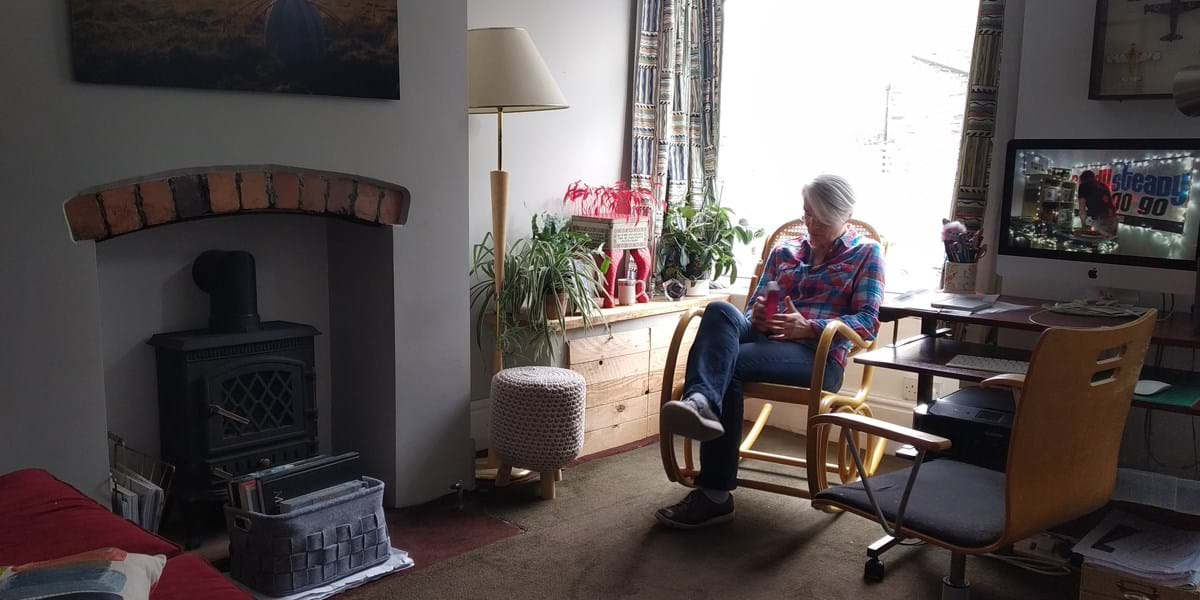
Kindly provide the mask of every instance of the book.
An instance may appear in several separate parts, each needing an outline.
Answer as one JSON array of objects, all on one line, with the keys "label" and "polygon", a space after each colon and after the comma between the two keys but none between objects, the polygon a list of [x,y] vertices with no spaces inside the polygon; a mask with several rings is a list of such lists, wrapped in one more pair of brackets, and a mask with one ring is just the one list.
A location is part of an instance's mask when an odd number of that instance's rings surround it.
[{"label": "book", "polygon": [[239,499],[238,508],[248,511],[255,512],[259,512],[257,489],[258,485],[255,479],[242,481],[237,484],[237,493],[236,497]]},{"label": "book", "polygon": [[296,511],[302,508],[349,494],[361,489],[365,483],[360,480],[354,480],[298,496],[278,502],[279,513],[284,514]]},{"label": "book", "polygon": [[143,528],[152,532],[157,531],[161,518],[165,497],[162,488],[135,472],[122,468],[118,468],[113,471],[114,480],[136,495],[139,518],[135,522]]},{"label": "book", "polygon": [[306,463],[300,467],[276,472],[258,479],[258,496],[262,513],[268,514],[278,514],[278,502],[349,481],[359,479],[362,475],[359,469],[359,455],[356,451],[344,454]]},{"label": "book", "polygon": [[139,523],[139,511],[137,494],[128,488],[118,483],[114,485],[116,495],[120,497],[120,513],[122,517],[135,523]]},{"label": "book", "polygon": [[931,302],[930,306],[934,308],[962,311],[973,313],[990,307],[995,304],[997,297],[993,295],[981,296],[971,294],[969,295],[948,295],[940,299]]},{"label": "book", "polygon": [[129,490],[118,484],[114,483],[113,487],[112,502],[112,509],[114,513],[128,520],[132,513],[129,505],[132,495]]},{"label": "book", "polygon": [[247,482],[255,481],[262,477],[302,467],[329,458],[325,455],[318,455],[312,457],[251,472],[227,480],[227,495],[230,503],[233,507],[245,510],[251,510],[251,506],[245,500],[242,495],[242,486]]}]

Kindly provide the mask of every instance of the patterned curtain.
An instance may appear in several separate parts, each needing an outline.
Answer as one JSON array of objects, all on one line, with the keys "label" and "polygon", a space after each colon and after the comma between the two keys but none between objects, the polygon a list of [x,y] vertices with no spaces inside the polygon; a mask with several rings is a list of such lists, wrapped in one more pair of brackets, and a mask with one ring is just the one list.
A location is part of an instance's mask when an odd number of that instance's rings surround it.
[{"label": "patterned curtain", "polygon": [[652,190],[658,199],[673,203],[703,192],[716,175],[717,159],[723,0],[638,0],[638,42],[636,51],[631,132],[632,156],[630,181],[633,188]]},{"label": "patterned curtain", "polygon": [[972,229],[982,228],[986,207],[995,124],[1004,18],[1004,0],[981,0],[969,80],[969,89],[955,191],[954,217]]}]

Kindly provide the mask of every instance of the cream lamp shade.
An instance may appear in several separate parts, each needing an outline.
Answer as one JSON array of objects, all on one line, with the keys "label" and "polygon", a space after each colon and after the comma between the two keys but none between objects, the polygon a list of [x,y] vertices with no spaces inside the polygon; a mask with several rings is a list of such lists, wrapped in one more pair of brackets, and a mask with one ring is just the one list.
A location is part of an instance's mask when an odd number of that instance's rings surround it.
[{"label": "cream lamp shade", "polygon": [[469,113],[474,114],[504,112],[504,113],[563,109],[568,108],[567,102],[527,31],[522,28],[507,27],[472,29],[468,31],[468,79]]}]

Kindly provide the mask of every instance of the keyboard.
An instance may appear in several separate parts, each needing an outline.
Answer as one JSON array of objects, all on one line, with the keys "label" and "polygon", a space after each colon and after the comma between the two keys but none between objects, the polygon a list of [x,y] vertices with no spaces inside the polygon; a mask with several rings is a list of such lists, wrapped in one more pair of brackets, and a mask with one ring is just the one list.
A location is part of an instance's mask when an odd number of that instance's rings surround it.
[{"label": "keyboard", "polygon": [[946,366],[960,368],[970,369],[1001,373],[1026,374],[1029,364],[1025,361],[1012,360],[959,354],[946,363]]}]

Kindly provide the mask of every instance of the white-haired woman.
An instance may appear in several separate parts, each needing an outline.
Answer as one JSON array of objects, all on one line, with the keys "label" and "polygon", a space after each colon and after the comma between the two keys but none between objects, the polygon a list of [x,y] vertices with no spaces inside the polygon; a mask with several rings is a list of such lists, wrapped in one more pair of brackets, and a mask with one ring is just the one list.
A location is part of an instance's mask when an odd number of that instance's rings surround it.
[{"label": "white-haired woman", "polygon": [[[840,176],[821,175],[803,187],[804,218],[808,236],[783,242],[771,251],[750,310],[744,314],[729,303],[713,303],[707,307],[689,357],[683,397],[662,407],[662,427],[670,432],[701,441],[701,471],[696,480],[697,486],[682,502],[656,511],[656,518],[666,526],[691,529],[728,521],[735,514],[731,490],[735,489],[743,414],[742,383],[748,381],[807,386],[816,367],[824,368],[824,388],[832,392],[840,388],[850,344],[846,339],[835,341],[826,365],[815,365],[815,342],[830,319],[840,319],[865,339],[873,339],[879,327],[878,313],[884,287],[883,251],[875,241],[858,235],[846,226],[852,215],[855,199],[851,185]],[[774,318],[766,318],[765,286],[773,280],[782,288],[783,298]]]}]

